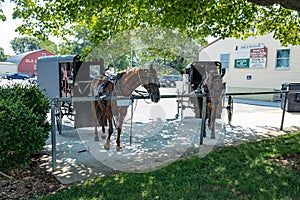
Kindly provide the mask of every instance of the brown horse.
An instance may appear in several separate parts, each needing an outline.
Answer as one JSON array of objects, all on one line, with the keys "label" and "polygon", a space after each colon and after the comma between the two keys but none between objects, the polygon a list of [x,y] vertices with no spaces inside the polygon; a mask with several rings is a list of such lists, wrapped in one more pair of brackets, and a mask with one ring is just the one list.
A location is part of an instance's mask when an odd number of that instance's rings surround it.
[{"label": "brown horse", "polygon": [[[156,69],[151,65],[149,69],[141,69],[133,68],[127,71],[117,74],[114,82],[110,81],[107,86],[103,91],[103,93],[116,97],[120,96],[129,98],[137,87],[142,86],[146,89],[152,102],[158,102],[160,99],[160,95],[158,78]],[[120,106],[118,105],[116,100],[113,98],[110,100],[105,100],[97,101],[92,103],[92,108],[93,116],[95,131],[95,141],[99,141],[97,126],[98,121],[96,111],[99,105],[101,109],[101,118],[102,134],[102,138],[107,140],[104,146],[106,150],[110,150],[110,139],[113,132],[112,119],[113,115],[118,115],[119,117],[117,131],[117,141],[116,139],[117,146],[116,148],[119,152],[122,148],[120,142],[120,138],[124,119],[127,113],[128,107],[130,105]],[[94,96],[98,96],[99,86],[105,81],[102,79],[94,79],[91,84],[91,90]],[[109,124],[108,135],[107,139],[105,133],[105,129],[104,124],[105,116],[106,114]]]},{"label": "brown horse", "polygon": [[[95,128],[95,141],[99,141],[99,139],[97,127],[98,123],[98,118],[97,113],[99,107],[100,111],[100,115],[102,131],[102,138],[104,139],[106,138],[105,131],[105,118],[106,116],[109,122],[109,127],[108,131],[111,132],[113,131],[112,122],[112,116],[111,101],[108,101],[103,98],[102,100],[96,101],[92,101],[92,111]],[[103,94],[99,94],[101,89],[102,84],[108,79],[108,78],[109,77],[102,75],[93,79],[91,83],[90,89],[93,96],[98,97],[104,95],[108,96],[111,95],[111,94],[114,89],[114,83],[110,81],[108,81],[107,86],[103,89]]]},{"label": "brown horse", "polygon": [[[206,110],[206,113],[205,122],[208,118],[208,124],[211,131],[211,139],[215,139],[215,123],[218,106],[221,100],[221,97],[223,92],[225,88],[225,86],[222,79],[224,75],[225,74],[220,74],[215,70],[211,70],[208,74],[201,85],[200,85],[202,93],[204,93],[208,94]],[[204,132],[203,136],[206,137],[206,124],[204,128]]]}]

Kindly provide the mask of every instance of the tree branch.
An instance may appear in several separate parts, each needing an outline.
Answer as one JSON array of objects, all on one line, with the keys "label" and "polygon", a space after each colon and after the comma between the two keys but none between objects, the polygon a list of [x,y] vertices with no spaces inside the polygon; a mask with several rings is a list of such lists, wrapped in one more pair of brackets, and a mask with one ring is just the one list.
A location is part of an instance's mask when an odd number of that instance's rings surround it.
[{"label": "tree branch", "polygon": [[300,1],[298,0],[248,0],[248,1],[258,5],[265,6],[270,6],[274,4],[279,4],[283,7],[289,9],[297,11],[300,11]]},{"label": "tree branch", "polygon": [[7,175],[0,171],[0,175],[1,175],[7,178],[12,179],[12,177]]}]

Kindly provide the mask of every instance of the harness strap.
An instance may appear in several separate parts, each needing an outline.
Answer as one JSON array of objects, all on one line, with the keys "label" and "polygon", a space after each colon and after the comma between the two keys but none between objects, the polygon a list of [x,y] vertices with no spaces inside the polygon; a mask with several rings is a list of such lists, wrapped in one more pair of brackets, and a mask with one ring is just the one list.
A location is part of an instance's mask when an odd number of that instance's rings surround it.
[{"label": "harness strap", "polygon": [[141,84],[142,86],[143,84],[143,83],[141,79],[141,77],[138,69],[138,77]]},{"label": "harness strap", "polygon": [[113,76],[113,80],[112,78],[114,84],[116,87],[116,88],[121,95],[124,96],[119,86],[118,81],[120,80],[124,73],[118,73],[114,78]]}]

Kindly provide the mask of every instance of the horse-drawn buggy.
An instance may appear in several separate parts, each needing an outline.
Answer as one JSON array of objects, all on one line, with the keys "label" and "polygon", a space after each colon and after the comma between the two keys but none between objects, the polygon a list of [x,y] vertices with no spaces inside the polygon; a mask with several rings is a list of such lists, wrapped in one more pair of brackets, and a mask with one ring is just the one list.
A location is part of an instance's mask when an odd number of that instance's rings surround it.
[{"label": "horse-drawn buggy", "polygon": [[[89,87],[92,79],[96,76],[104,72],[104,66],[102,61],[88,61],[82,62],[79,56],[75,55],[64,55],[62,56],[52,56],[42,57],[37,60],[37,81],[41,89],[45,90],[46,97],[50,99],[56,99],[88,96],[90,89]],[[92,126],[92,119],[90,102],[56,101],[55,111],[56,125],[60,134],[62,130],[63,118],[66,117],[72,126],[77,127]]]},{"label": "horse-drawn buggy", "polygon": [[[211,129],[211,137],[214,138],[215,136],[215,120],[221,118],[221,114],[224,107],[227,109],[228,115],[228,119],[230,124],[232,115],[233,108],[233,104],[231,96],[228,97],[228,102],[226,106],[224,106],[225,102],[224,100],[225,98],[226,83],[222,81],[226,71],[221,66],[221,62],[207,61],[197,61],[189,64],[186,68],[186,73],[184,76],[184,81],[179,90],[183,94],[188,94],[190,95],[188,99],[178,99],[179,107],[182,111],[187,108],[191,108],[194,113],[196,118],[202,118],[203,114],[205,119],[208,119],[209,128]],[[206,109],[203,110],[204,97],[206,97],[205,100]],[[204,131],[203,136],[206,137],[206,130],[204,122]]]}]

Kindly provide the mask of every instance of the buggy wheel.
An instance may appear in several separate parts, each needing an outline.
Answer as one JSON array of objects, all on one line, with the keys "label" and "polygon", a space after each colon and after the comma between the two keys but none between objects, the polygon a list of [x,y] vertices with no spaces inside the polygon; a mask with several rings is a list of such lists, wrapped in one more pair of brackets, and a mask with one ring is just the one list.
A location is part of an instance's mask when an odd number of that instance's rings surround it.
[{"label": "buggy wheel", "polygon": [[175,82],[171,82],[170,85],[170,87],[175,87],[176,86]]},{"label": "buggy wheel", "polygon": [[228,124],[231,124],[233,112],[233,101],[232,96],[229,96],[228,99],[227,108],[226,106],[228,117]]},{"label": "buggy wheel", "polygon": [[67,104],[64,109],[65,109],[65,113],[67,117],[70,121],[74,121],[74,113],[73,104],[71,103],[67,103]]}]

